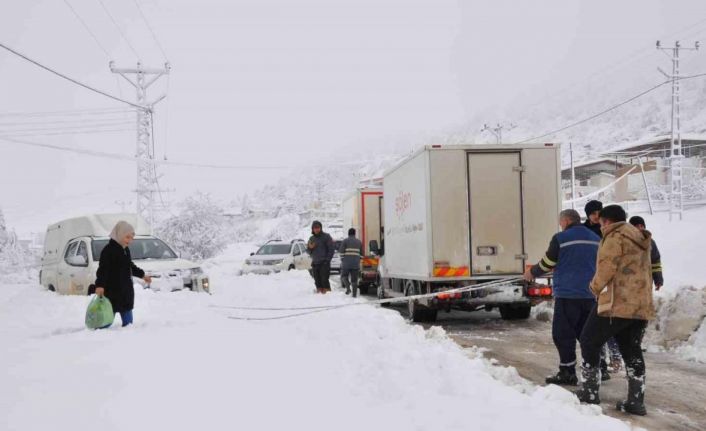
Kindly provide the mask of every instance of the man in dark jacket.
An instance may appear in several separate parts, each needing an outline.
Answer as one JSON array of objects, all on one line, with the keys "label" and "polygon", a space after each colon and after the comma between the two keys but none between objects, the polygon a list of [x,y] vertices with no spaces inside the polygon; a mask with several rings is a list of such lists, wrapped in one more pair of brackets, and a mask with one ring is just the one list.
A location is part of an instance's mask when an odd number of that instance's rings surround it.
[{"label": "man in dark jacket", "polygon": [[[614,371],[620,371],[622,360],[616,340],[611,338],[601,351],[601,376],[602,380],[607,380],[610,378],[608,362],[608,356],[610,356],[610,367]],[[603,237],[600,221],[600,213],[603,207],[602,201],[592,200],[585,205],[586,220],[583,225],[590,229],[601,238]]]},{"label": "man in dark jacket", "polygon": [[552,237],[547,252],[540,262],[526,271],[525,279],[530,281],[553,270],[554,310],[552,333],[554,343],[559,353],[559,373],[546,379],[547,384],[577,385],[578,381],[576,373],[576,343],[580,336],[587,318],[595,305],[595,298],[589,287],[596,268],[596,259],[600,238],[589,229],[581,225],[579,212],[570,209],[560,212],[559,221],[562,231]]},{"label": "man in dark jacket", "polygon": [[[653,238],[651,241],[651,268],[653,280],[656,290],[660,290],[664,283],[660,252]],[[630,218],[629,223],[637,228],[641,231],[645,231],[646,227],[645,220],[639,216],[634,216]]]},{"label": "man in dark jacket", "polygon": [[602,202],[595,200],[590,200],[585,206],[586,220],[583,225],[588,228],[601,238],[602,236],[600,221],[600,212],[603,207]]},{"label": "man in dark jacket", "polygon": [[339,253],[341,256],[341,278],[342,284],[346,289],[346,294],[350,294],[352,289],[352,296],[357,298],[358,283],[358,279],[360,268],[360,261],[362,254],[362,242],[356,238],[356,229],[350,228],[348,232],[348,237],[341,242]]},{"label": "man in dark jacket", "polygon": [[330,284],[329,280],[330,274],[330,264],[335,252],[335,246],[333,240],[329,234],[322,231],[322,224],[318,221],[312,222],[312,235],[309,240],[307,250],[312,259],[312,274],[314,278],[317,292],[324,294],[330,291]]}]

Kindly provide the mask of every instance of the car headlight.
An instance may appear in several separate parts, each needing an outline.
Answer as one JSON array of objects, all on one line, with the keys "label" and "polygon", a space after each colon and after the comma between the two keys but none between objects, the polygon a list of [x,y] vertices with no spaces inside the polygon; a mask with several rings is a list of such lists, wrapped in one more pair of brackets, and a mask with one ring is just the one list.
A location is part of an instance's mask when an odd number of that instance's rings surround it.
[{"label": "car headlight", "polygon": [[252,263],[251,260],[247,259],[245,260],[245,264],[250,265]]},{"label": "car headlight", "polygon": [[280,264],[285,260],[281,259],[277,259],[275,260],[269,260],[268,259],[267,264],[272,265],[276,265]]}]

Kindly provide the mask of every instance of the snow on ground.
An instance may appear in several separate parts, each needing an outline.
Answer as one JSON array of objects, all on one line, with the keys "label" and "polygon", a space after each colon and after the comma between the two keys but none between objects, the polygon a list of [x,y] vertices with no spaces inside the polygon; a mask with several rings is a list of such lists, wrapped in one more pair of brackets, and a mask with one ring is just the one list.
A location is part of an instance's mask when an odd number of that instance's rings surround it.
[{"label": "snow on ground", "polygon": [[205,265],[212,277],[213,295],[185,292],[136,291],[135,326],[97,331],[84,329],[83,318],[89,297],[59,296],[31,283],[5,285],[0,292],[0,411],[5,430],[28,430],[53,428],[79,430],[169,429],[174,430],[213,429],[273,430],[278,429],[344,430],[378,429],[587,430],[629,430],[625,423],[600,415],[598,407],[581,406],[569,392],[556,386],[538,388],[521,379],[513,369],[493,366],[477,354],[467,353],[447,338],[442,329],[407,324],[398,312],[364,304],[348,307],[298,318],[268,321],[235,321],[227,316],[273,316],[283,312],[261,312],[218,308],[229,306],[305,306],[350,303],[355,301],[339,292],[324,296],[314,295],[311,279],[305,271],[268,276],[236,276],[241,261],[252,249],[252,245],[237,245]]},{"label": "snow on ground", "polygon": [[703,263],[704,251],[706,247],[706,230],[703,221],[706,217],[706,208],[685,211],[683,220],[670,222],[668,214],[661,213],[651,216],[643,213],[648,228],[652,233],[660,251],[664,270],[665,285],[655,296],[658,315],[657,319],[651,326],[648,335],[648,342],[653,343],[652,349],[670,348],[682,358],[706,363],[706,328],[703,322],[706,317],[706,267]]}]

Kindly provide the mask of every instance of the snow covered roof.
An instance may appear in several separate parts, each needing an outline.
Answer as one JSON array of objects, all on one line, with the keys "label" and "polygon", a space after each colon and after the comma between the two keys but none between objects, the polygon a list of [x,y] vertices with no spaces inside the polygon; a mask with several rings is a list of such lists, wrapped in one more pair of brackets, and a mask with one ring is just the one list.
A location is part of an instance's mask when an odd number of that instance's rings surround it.
[{"label": "snow covered roof", "polygon": [[[645,149],[641,147],[660,146],[671,143],[671,135],[666,134],[664,135],[650,136],[631,142],[626,142],[615,147],[605,153],[611,153],[634,150]],[[706,134],[694,133],[682,133],[681,138],[683,147],[700,143],[706,143]],[[690,144],[684,141],[690,141],[693,143]]]},{"label": "snow covered roof", "polygon": [[[580,168],[584,168],[589,166],[596,165],[602,163],[610,163],[614,165],[617,163],[618,167],[620,167],[624,164],[617,162],[614,158],[602,157],[604,158],[599,158],[586,160],[577,162],[574,163],[574,169]],[[562,165],[562,171],[570,170],[571,166],[570,164]]]}]

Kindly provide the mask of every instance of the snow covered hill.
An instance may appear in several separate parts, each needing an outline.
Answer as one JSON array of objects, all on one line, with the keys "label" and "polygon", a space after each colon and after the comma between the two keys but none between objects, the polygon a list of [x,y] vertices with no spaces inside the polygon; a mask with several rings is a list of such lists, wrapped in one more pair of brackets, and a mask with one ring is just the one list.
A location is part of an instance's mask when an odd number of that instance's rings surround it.
[{"label": "snow covered hill", "polygon": [[506,376],[480,357],[470,357],[440,330],[408,325],[396,311],[363,305],[291,319],[267,321],[235,321],[228,316],[272,316],[287,312],[234,310],[228,306],[316,306],[354,301],[341,293],[318,297],[312,293],[311,280],[304,271],[270,276],[235,276],[240,261],[251,248],[237,245],[206,265],[212,276],[213,296],[189,292],[171,293],[138,290],[134,326],[97,331],[85,330],[82,317],[89,298],[58,296],[30,283],[5,286],[0,292],[0,413],[6,430],[21,430],[54,428],[78,430],[231,429],[262,430],[289,429],[330,430],[392,429],[497,430],[517,429],[628,430],[627,424],[601,415],[597,407],[580,406],[570,393],[558,387],[538,388],[526,383],[521,386]]}]

